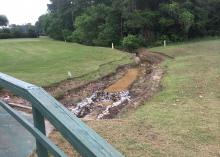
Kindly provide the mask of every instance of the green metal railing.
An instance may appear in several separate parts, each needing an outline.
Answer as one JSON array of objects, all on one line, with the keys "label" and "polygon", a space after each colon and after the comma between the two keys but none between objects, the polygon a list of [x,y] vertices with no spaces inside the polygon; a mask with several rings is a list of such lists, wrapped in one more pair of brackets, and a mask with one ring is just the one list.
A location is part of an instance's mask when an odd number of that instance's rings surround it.
[{"label": "green metal railing", "polygon": [[39,157],[48,157],[48,152],[57,157],[65,157],[66,155],[53,143],[45,136],[45,118],[62,134],[65,139],[69,141],[72,146],[84,157],[123,157],[123,155],[108,143],[93,130],[91,129],[83,122],[75,116],[61,104],[51,96],[43,89],[34,85],[24,82],[2,73],[0,73],[0,86],[29,101],[32,105],[32,109],[34,122],[34,126],[28,122],[14,110],[4,102],[0,101],[0,105],[31,133],[36,139],[37,153]]}]

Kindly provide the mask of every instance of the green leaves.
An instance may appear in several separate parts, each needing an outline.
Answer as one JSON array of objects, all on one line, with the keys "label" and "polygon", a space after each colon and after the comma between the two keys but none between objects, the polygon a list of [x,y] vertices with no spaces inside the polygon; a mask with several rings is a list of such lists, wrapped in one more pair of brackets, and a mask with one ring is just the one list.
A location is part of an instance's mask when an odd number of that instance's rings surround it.
[{"label": "green leaves", "polygon": [[48,5],[49,13],[44,18],[40,18],[38,23],[40,32],[44,32],[54,39],[65,40],[67,39],[63,35],[63,30],[68,30],[69,35],[64,34],[72,41],[89,45],[110,46],[113,41],[116,46],[121,46],[121,40],[129,34],[133,34],[137,36],[141,36],[147,44],[152,44],[152,42],[160,42],[161,37],[165,36],[172,42],[190,38],[193,38],[206,35],[216,35],[220,34],[220,2],[216,0],[168,0],[103,0],[51,0],[51,4]]},{"label": "green leaves", "polygon": [[0,26],[7,26],[9,22],[6,16],[4,15],[0,15]]},{"label": "green leaves", "polygon": [[128,50],[130,52],[134,52],[135,49],[139,48],[142,44],[142,40],[136,36],[134,35],[128,35],[128,36],[123,38],[122,44],[124,48]]},{"label": "green leaves", "polygon": [[188,32],[191,26],[193,25],[195,17],[194,16],[192,13],[186,10],[182,12],[179,16],[179,21],[183,28],[185,33],[188,34]]},{"label": "green leaves", "polygon": [[73,33],[73,40],[81,43],[91,45],[110,46],[111,44],[117,36],[117,29],[115,26],[116,24],[111,15],[111,8],[103,4],[102,4],[88,8],[86,12],[80,16],[76,18],[75,25],[75,30]]}]

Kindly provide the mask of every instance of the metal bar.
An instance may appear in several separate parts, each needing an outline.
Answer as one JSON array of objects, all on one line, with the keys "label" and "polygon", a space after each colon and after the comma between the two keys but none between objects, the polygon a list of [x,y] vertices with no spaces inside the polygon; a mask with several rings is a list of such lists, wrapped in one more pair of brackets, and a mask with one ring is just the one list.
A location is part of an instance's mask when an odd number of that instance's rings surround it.
[{"label": "metal bar", "polygon": [[0,73],[0,86],[1,86],[24,98],[32,103],[32,106],[38,110],[43,116],[51,122],[54,126],[72,145],[83,157],[122,157],[124,156],[104,139],[93,130],[90,128],[66,108],[50,95],[43,89],[41,88],[27,83],[16,79],[7,75]]},{"label": "metal bar", "polygon": [[62,151],[54,144],[43,134],[31,124],[24,118],[18,113],[8,105],[2,101],[0,101],[0,105],[13,117],[25,128],[36,138],[36,142],[37,141],[45,147],[50,153],[56,157],[67,157],[63,151]]},{"label": "metal bar", "polygon": [[[34,125],[42,134],[46,135],[45,127],[44,116],[34,107],[32,107],[32,111],[33,115]],[[48,157],[48,152],[46,148],[38,141],[36,141],[37,151],[38,157]]]}]

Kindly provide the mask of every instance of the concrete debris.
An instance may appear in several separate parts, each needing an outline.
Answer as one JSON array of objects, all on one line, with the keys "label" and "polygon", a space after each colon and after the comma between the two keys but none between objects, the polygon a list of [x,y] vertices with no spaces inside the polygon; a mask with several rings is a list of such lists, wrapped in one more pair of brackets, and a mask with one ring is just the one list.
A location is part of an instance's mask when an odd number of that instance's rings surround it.
[{"label": "concrete debris", "polygon": [[126,97],[120,97],[122,98],[118,101],[113,103],[113,105],[106,106],[108,107],[102,112],[102,113],[98,115],[97,119],[103,119],[112,118],[112,116],[117,115],[119,113],[120,109],[122,109],[125,103],[129,102],[130,100],[130,96]]},{"label": "concrete debris", "polygon": [[6,95],[8,96],[5,96],[1,99],[4,101],[9,101],[10,100],[10,96]]},{"label": "concrete debris", "polygon": [[[94,93],[91,97],[89,97],[78,103],[77,103],[76,107],[70,109],[77,117],[81,118],[85,116],[93,111],[95,106],[99,105],[100,106],[103,108],[103,112],[99,115],[98,114],[98,119],[102,119],[111,113],[113,109],[115,110],[118,106],[120,109],[120,105],[131,100],[130,99],[129,91],[125,91],[112,93],[101,91],[102,92],[98,92]],[[107,106],[103,105],[105,104],[107,103],[112,104]]]},{"label": "concrete debris", "polygon": [[203,98],[205,96],[199,95],[199,98]]}]

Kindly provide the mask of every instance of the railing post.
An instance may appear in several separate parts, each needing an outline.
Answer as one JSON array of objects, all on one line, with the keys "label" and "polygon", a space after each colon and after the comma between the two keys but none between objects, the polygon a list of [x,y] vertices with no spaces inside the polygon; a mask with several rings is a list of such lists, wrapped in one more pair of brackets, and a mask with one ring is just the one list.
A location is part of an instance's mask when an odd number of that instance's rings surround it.
[{"label": "railing post", "polygon": [[[32,109],[33,114],[34,126],[45,135],[46,135],[45,126],[44,117],[34,106]],[[41,144],[37,141],[36,140],[37,151],[36,149],[38,157],[48,157],[48,152],[46,148]]]},{"label": "railing post", "polygon": [[[20,118],[20,123],[26,126],[31,133],[36,137],[37,151],[38,157],[48,157],[49,151],[56,157],[66,157],[65,153],[57,148],[48,138],[44,136],[46,132],[45,127],[44,119],[47,118],[54,126],[70,143],[82,156],[91,157],[124,157],[121,153],[113,147],[105,140],[74,115],[66,108],[44,90],[41,88],[16,79],[5,74],[0,73],[0,85],[7,89],[11,91],[18,96],[20,96],[32,103],[32,108],[34,123],[34,127],[30,125]],[[15,116],[17,115],[11,112]],[[6,107],[7,105],[2,104]]]}]

